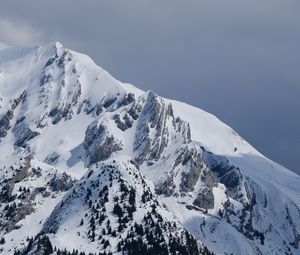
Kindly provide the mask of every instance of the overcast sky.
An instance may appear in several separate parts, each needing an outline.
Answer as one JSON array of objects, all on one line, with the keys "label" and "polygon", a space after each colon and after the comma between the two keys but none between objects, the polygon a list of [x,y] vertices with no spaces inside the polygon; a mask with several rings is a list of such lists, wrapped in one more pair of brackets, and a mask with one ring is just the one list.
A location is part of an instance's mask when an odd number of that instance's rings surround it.
[{"label": "overcast sky", "polygon": [[253,0],[249,1],[233,0],[197,0],[193,1],[165,0],[108,1],[94,0],[81,1],[73,0],[52,0],[47,1],[25,0],[2,0],[0,11],[0,40],[10,44],[23,46],[39,44],[58,40],[68,47],[87,54],[119,80],[132,83],[145,90],[151,89],[163,96],[186,102],[215,114],[265,155],[300,174],[300,19],[300,0]]}]

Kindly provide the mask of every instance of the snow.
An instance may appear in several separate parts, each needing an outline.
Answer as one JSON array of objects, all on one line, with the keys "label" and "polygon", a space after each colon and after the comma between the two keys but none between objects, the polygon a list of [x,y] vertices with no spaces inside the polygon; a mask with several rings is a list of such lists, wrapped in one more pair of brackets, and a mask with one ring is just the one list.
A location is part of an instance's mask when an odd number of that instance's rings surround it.
[{"label": "snow", "polygon": [[[237,156],[244,153],[248,154],[252,154],[259,155],[259,153],[249,144],[243,139],[233,130],[228,126],[222,122],[215,116],[200,109],[174,100],[170,100],[174,109],[174,114],[182,117],[186,121],[190,124],[192,132],[191,131],[192,140],[198,142],[204,146],[207,150],[212,152],[217,155],[230,156],[234,155]],[[235,153],[234,148],[237,147],[237,151]]]},{"label": "snow", "polygon": [[[150,116],[142,116],[137,120],[132,119],[132,127],[122,131],[116,124],[114,118],[116,114],[122,118],[129,112],[133,104],[142,112],[148,98],[153,92],[145,92],[130,84],[118,81],[102,68],[97,66],[90,57],[67,49],[57,41],[43,46],[28,48],[16,48],[0,43],[0,121],[12,107],[17,99],[26,91],[26,98],[16,105],[9,123],[11,128],[24,117],[29,128],[39,134],[27,142],[25,149],[19,149],[14,146],[16,139],[12,129],[8,128],[6,136],[0,138],[0,180],[13,176],[12,172],[7,173],[7,167],[16,164],[19,155],[28,151],[33,155],[32,167],[40,166],[43,170],[43,175],[39,178],[28,178],[15,185],[14,192],[23,185],[32,188],[46,186],[55,173],[66,173],[87,187],[91,184],[86,172],[92,169],[99,173],[101,169],[94,166],[88,167],[87,156],[83,145],[87,128],[93,121],[105,126],[107,137],[112,136],[123,149],[112,154],[106,163],[111,165],[113,160],[118,163],[124,178],[131,185],[136,186],[138,194],[142,192],[142,187],[128,172],[128,168],[144,175],[146,184],[153,191],[170,176],[176,187],[172,196],[162,195],[158,198],[168,209],[160,209],[164,217],[178,222],[217,254],[231,253],[236,254],[260,254],[273,254],[286,248],[281,242],[293,243],[300,224],[300,177],[282,166],[267,158],[255,149],[232,129],[214,116],[202,110],[178,101],[162,98],[155,95],[158,104],[163,108],[172,105],[174,116],[167,116],[162,125],[166,132],[160,133],[149,125]],[[218,182],[212,189],[214,197],[214,208],[205,210],[195,207],[189,209],[201,189],[205,186],[200,176],[191,191],[182,194],[180,190],[182,174],[190,172],[190,165],[179,164],[175,166],[176,159],[185,151],[196,151],[203,159],[206,167],[223,163],[236,167],[242,174],[239,193],[241,199],[231,197],[224,183]],[[22,227],[4,235],[8,241],[3,248],[10,254],[15,246],[21,247],[26,244],[25,237],[36,235],[42,228],[48,217],[56,211],[60,212],[60,202],[71,196],[72,189],[68,192],[58,192],[48,198],[38,195],[34,201],[35,211],[17,223]],[[99,248],[96,242],[92,243],[87,240],[85,226],[77,226],[88,210],[82,199],[70,199],[69,208],[65,209],[66,215],[61,215],[61,224],[57,233],[49,235],[53,245],[71,250],[75,248],[96,252]],[[151,139],[150,148],[157,141],[161,141],[163,135],[167,136],[167,144],[162,149],[162,154],[158,159],[146,160],[136,169],[128,163],[141,152],[135,151],[134,144],[138,135]],[[256,202],[253,211],[253,227],[264,234],[265,242],[271,246],[261,245],[257,237],[251,240],[241,233],[239,229],[244,208],[244,201],[250,202],[254,193]],[[226,220],[219,215],[228,202],[235,214],[230,214]],[[50,112],[58,108],[63,114],[66,109],[67,114],[56,123]],[[134,216],[137,221],[141,221],[144,213],[150,208],[141,206]],[[135,94],[135,101],[122,106],[122,100],[130,93]],[[142,134],[138,122],[145,122],[150,134]],[[186,142],[187,130],[181,130],[190,126],[192,141]],[[181,127],[174,125],[176,116],[182,120]],[[109,107],[101,107],[104,103],[110,100],[114,102]],[[100,104],[101,108],[100,114],[92,110]],[[107,180],[102,175],[100,180],[103,187]],[[110,215],[112,225],[117,227],[114,217]],[[117,194],[117,187],[112,185],[111,190]],[[91,178],[96,182],[98,177],[94,173]],[[108,210],[112,211],[113,203],[109,203]],[[293,248],[293,252],[297,253],[299,249]],[[84,233],[78,237],[77,231]],[[47,162],[52,156],[55,160]]]}]

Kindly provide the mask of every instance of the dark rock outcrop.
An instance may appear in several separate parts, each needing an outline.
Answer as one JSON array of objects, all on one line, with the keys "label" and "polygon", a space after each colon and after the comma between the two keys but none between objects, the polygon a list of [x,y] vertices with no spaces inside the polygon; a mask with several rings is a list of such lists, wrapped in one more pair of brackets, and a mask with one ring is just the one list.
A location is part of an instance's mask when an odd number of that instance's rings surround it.
[{"label": "dark rock outcrop", "polygon": [[201,154],[195,149],[186,150],[186,151],[181,159],[182,165],[186,165],[190,168],[188,172],[183,172],[182,175],[180,187],[182,192],[189,192],[194,190],[194,188],[195,184],[199,181],[201,173],[202,173],[202,177],[201,178],[207,187],[211,187],[215,185],[215,181],[214,178],[209,169],[205,163]]},{"label": "dark rock outcrop", "polygon": [[14,116],[14,112],[17,107],[20,103],[21,102],[26,100],[26,96],[27,96],[26,92],[23,92],[19,97],[11,101],[10,108],[0,119],[0,138],[2,138],[6,136],[7,134],[7,132],[10,128],[10,123]]},{"label": "dark rock outcrop", "polygon": [[106,159],[114,152],[121,150],[122,148],[115,140],[115,138],[111,135],[109,133],[103,125],[98,126],[97,121],[93,121],[88,127],[85,133],[84,148],[86,150],[86,154],[88,158],[89,164],[88,162],[89,165],[100,161]]},{"label": "dark rock outcrop", "polygon": [[[189,126],[186,122],[182,121],[178,118],[175,119],[173,112],[172,105],[167,103],[161,98],[151,91],[146,93],[146,97],[139,98],[137,101],[128,112],[133,119],[137,119],[137,130],[140,132],[136,132],[134,143],[134,150],[136,154],[136,159],[140,164],[146,160],[157,160],[161,157],[162,153],[169,143],[170,135],[170,128],[174,129],[177,134],[183,138],[184,142],[190,142],[190,133]],[[167,121],[171,124],[168,128]]]},{"label": "dark rock outcrop", "polygon": [[39,133],[31,130],[28,126],[25,121],[25,119],[24,117],[19,120],[18,120],[16,124],[13,128],[12,130],[14,134],[16,140],[14,145],[20,147],[25,148],[27,144],[27,142],[38,135],[39,135]]},{"label": "dark rock outcrop", "polygon": [[214,196],[211,188],[205,187],[207,188],[203,188],[198,194],[197,197],[194,201],[193,204],[203,209],[210,209],[214,208]]},{"label": "dark rock outcrop", "polygon": [[70,189],[73,186],[74,182],[70,176],[65,173],[61,174],[54,175],[50,182],[49,185],[52,191],[58,192],[61,191],[66,191]]}]

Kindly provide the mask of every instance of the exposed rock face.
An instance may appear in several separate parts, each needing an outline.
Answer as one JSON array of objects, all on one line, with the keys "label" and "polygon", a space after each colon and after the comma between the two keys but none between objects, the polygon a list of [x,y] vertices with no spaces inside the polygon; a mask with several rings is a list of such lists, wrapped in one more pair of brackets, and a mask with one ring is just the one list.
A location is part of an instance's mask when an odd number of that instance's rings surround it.
[{"label": "exposed rock face", "polygon": [[175,193],[174,192],[176,188],[176,184],[175,186],[173,179],[173,176],[167,176],[165,180],[157,185],[155,186],[155,190],[156,194],[161,195],[170,196]]},{"label": "exposed rock face", "polygon": [[[196,204],[203,209],[214,208],[214,199],[212,189],[216,184],[213,174],[204,161],[201,148],[194,145],[189,148],[191,141],[191,131],[188,123],[174,116],[172,105],[168,104],[154,93],[150,91],[136,100],[131,106],[126,114],[113,116],[116,126],[123,131],[128,130],[132,126],[131,122],[136,121],[136,130],[134,144],[135,159],[140,165],[147,161],[147,166],[152,167],[158,159],[167,162],[167,158],[161,159],[161,155],[174,147],[178,147],[183,148],[178,152],[172,152],[172,157],[176,157],[175,163],[170,169],[166,170],[166,175],[155,186],[156,193],[160,195],[171,196],[178,196],[178,192],[184,195],[189,192],[197,192]],[[195,185],[201,181],[201,190],[195,191]],[[181,178],[180,184],[174,180],[179,174]],[[129,125],[124,121],[126,117],[131,121]]]},{"label": "exposed rock face", "polygon": [[[136,133],[134,144],[134,149],[137,153],[136,161],[143,162],[146,158],[150,160],[156,159],[160,157],[161,152],[167,145],[167,138],[165,134],[168,132],[167,128],[165,127],[166,115],[165,109],[162,101],[159,100],[154,93],[150,91],[147,97],[139,118],[137,122],[137,128],[140,132]],[[152,128],[156,134],[151,141],[149,135]],[[157,135],[160,134],[160,137]]]},{"label": "exposed rock face", "polygon": [[24,91],[20,96],[12,101],[10,105],[10,109],[3,115],[5,116],[0,117],[0,138],[2,138],[6,136],[8,131],[10,127],[10,123],[14,116],[14,112],[17,107],[20,103],[26,99],[26,94]]},{"label": "exposed rock face", "polygon": [[126,131],[124,130],[128,129],[127,125],[121,121],[120,117],[121,116],[117,114],[117,115],[114,116],[115,123],[117,124],[117,127],[123,131]]},{"label": "exposed rock face", "polygon": [[30,153],[29,155],[25,157],[23,162],[24,162],[20,167],[19,169],[16,169],[16,173],[13,176],[13,181],[16,183],[21,181],[25,179],[29,174],[28,175],[28,170],[31,166],[32,155]]},{"label": "exposed rock face", "polygon": [[84,146],[89,162],[89,164],[92,164],[108,158],[114,152],[121,150],[122,148],[115,140],[113,136],[109,134],[105,127],[101,125],[99,127],[97,121],[93,121],[95,122],[91,123],[86,131],[85,135]]},{"label": "exposed rock face", "polygon": [[70,189],[73,186],[74,182],[70,176],[65,173],[57,175],[54,175],[50,182],[49,186],[51,189],[51,190],[56,192],[61,191],[66,191]]},{"label": "exposed rock face", "polygon": [[[206,209],[213,209],[214,207],[214,202],[213,187],[217,187],[217,183],[211,170],[206,166],[205,166],[203,161],[202,160],[201,179],[203,186],[197,195],[196,199],[194,200],[193,204],[201,208]],[[192,173],[194,173],[193,168],[191,168]],[[198,174],[196,178],[199,178]]]},{"label": "exposed rock face", "polygon": [[181,190],[185,192],[193,191],[196,183],[199,179],[201,173],[205,171],[205,173],[202,178],[205,181],[210,185],[207,186],[214,186],[214,178],[205,164],[201,154],[197,151],[197,150],[193,149],[191,150],[187,150],[183,156],[182,162],[182,166],[183,165],[189,164],[189,171],[187,172],[183,172],[182,175],[182,180],[180,186]]},{"label": "exposed rock face", "polygon": [[243,177],[239,169],[239,168],[229,164],[228,161],[226,161],[219,164],[215,165],[212,166],[212,171],[214,172],[220,183],[224,184],[228,190],[231,197],[235,199],[240,198],[244,195],[241,193],[243,189]]},{"label": "exposed rock face", "polygon": [[206,186],[210,188],[215,187],[218,185],[217,181],[216,181],[212,171],[207,167],[201,172],[201,181],[204,182]]},{"label": "exposed rock face", "polygon": [[[178,189],[179,193],[183,196],[190,192],[194,192],[197,194],[195,198],[192,202],[195,205],[203,209],[210,209],[214,208],[214,196],[212,190],[217,184],[213,173],[204,161],[201,149],[199,148],[190,148],[186,147],[182,152],[178,154],[172,172],[172,179],[176,178],[174,172],[179,171],[181,173],[181,177]],[[160,192],[164,186],[175,187],[169,184],[173,183],[173,180],[167,179],[169,181],[164,183],[166,185],[159,185],[160,189],[157,188]],[[164,189],[165,190],[164,194],[168,196],[172,195],[170,189]]]},{"label": "exposed rock face", "polygon": [[[158,160],[166,147],[169,145],[170,133],[172,131],[183,137],[185,143],[190,142],[190,130],[188,124],[173,116],[172,104],[166,104],[164,100],[151,91],[148,91],[146,97],[141,98],[137,102],[129,111],[129,114],[135,119],[137,119],[137,130],[140,132],[136,132],[134,143],[134,150],[136,153],[136,160],[140,163],[146,160]],[[172,130],[169,129],[171,126]]]},{"label": "exposed rock face", "polygon": [[206,209],[210,209],[214,208],[214,196],[211,188],[203,188],[198,194],[196,199],[194,200],[193,204],[201,208]]},{"label": "exposed rock face", "polygon": [[10,121],[13,117],[13,113],[10,109],[10,111],[6,111],[8,112],[2,116],[2,118],[0,120],[0,136],[1,138],[6,136],[7,132],[8,128],[9,130],[10,125]]},{"label": "exposed rock face", "polygon": [[129,94],[125,94],[125,95],[118,103],[118,108],[122,106],[125,106],[135,101],[135,95],[132,93],[127,93]]},{"label": "exposed rock face", "polygon": [[53,152],[48,155],[47,156],[44,161],[46,163],[51,165],[55,165],[57,162],[60,156],[58,153],[54,152]]},{"label": "exposed rock face", "polygon": [[17,204],[13,203],[12,204],[6,207],[4,211],[5,211],[5,214],[1,216],[3,217],[0,225],[0,230],[6,233],[8,233],[17,228],[16,224],[34,211],[33,208],[30,203],[15,205]]},{"label": "exposed rock face", "polygon": [[66,191],[74,184],[70,177],[65,174],[55,174],[54,168],[49,171],[38,166],[35,158],[27,151],[19,148],[13,161],[8,160],[8,164],[4,166],[0,169],[2,173],[5,173],[0,181],[0,200],[1,204],[0,209],[0,232],[3,234],[8,234],[22,228],[24,223],[22,220],[28,217],[27,220],[31,218],[39,207],[40,206],[48,206],[47,203],[53,201],[59,193],[63,191]]},{"label": "exposed rock face", "polygon": [[16,146],[25,148],[27,142],[36,136],[39,135],[39,132],[32,131],[25,122],[25,118],[21,118],[23,119],[18,120],[16,124],[13,128],[12,130],[15,136],[16,142],[15,140],[15,144]]}]

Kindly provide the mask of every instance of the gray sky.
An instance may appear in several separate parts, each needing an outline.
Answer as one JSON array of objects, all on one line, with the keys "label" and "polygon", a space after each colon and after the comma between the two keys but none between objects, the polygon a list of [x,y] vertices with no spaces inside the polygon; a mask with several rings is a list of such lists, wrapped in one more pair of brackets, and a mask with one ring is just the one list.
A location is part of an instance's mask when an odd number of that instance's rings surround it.
[{"label": "gray sky", "polygon": [[0,11],[0,40],[15,45],[33,45],[57,40],[62,42],[65,46],[90,55],[96,62],[121,81],[132,83],[145,90],[150,89],[165,97],[181,100],[213,113],[233,128],[265,155],[300,174],[300,99],[300,0],[254,0],[250,1],[232,0],[189,0],[185,1],[173,0],[134,0],[130,1],[124,0],[115,1],[89,0],[85,1],[65,0],[38,1],[34,0],[2,0]]}]

